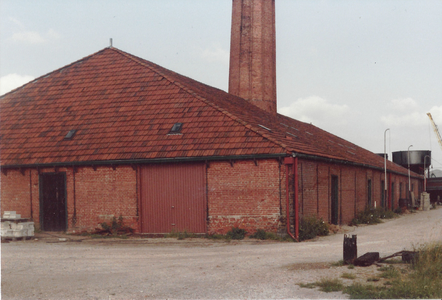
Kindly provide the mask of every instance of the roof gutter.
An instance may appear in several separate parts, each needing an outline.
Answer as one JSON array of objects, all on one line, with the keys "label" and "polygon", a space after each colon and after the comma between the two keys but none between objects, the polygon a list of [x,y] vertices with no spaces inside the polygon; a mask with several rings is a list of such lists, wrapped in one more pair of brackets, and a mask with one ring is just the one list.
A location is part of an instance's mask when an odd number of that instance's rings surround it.
[{"label": "roof gutter", "polygon": [[[293,152],[292,155],[293,157],[297,157],[312,160],[321,161],[330,163],[343,164],[357,167],[361,167],[373,169],[379,171],[384,171],[384,168],[374,166],[367,164],[358,163],[344,160],[335,159],[322,157],[320,156],[297,153]],[[389,172],[393,174],[401,175],[405,175],[408,176],[408,174],[403,173],[396,171],[390,170],[386,170]],[[420,179],[424,178],[422,177],[424,176],[418,175],[420,176],[412,175],[411,174],[411,178]]]},{"label": "roof gutter", "polygon": [[5,165],[1,166],[1,170],[12,169],[40,168],[57,167],[88,166],[111,166],[124,165],[147,164],[163,163],[184,162],[211,161],[228,161],[258,159],[267,159],[287,157],[288,153],[278,153],[276,154],[250,155],[219,156],[203,157],[182,157],[170,158],[148,159],[113,160],[101,161],[84,161],[64,162],[28,164],[23,164]]}]

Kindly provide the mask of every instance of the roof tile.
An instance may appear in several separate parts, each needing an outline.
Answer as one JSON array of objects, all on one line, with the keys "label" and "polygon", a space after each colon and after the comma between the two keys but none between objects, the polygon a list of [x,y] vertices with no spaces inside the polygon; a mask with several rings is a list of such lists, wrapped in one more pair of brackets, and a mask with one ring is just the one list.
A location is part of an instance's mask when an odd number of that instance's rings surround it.
[{"label": "roof tile", "polygon": [[[75,163],[121,159],[146,159],[184,157],[202,157],[240,155],[253,155],[285,153],[300,153],[353,162],[383,168],[383,161],[381,157],[316,127],[281,115],[268,113],[242,99],[215,88],[203,84],[115,48],[107,48],[41,77],[5,95],[0,98],[0,126],[2,166],[23,165],[38,163]],[[177,121],[185,124],[180,135],[168,135],[170,129]],[[78,129],[72,140],[64,141],[64,137],[70,129]],[[403,168],[389,162],[389,168],[404,173]]]}]

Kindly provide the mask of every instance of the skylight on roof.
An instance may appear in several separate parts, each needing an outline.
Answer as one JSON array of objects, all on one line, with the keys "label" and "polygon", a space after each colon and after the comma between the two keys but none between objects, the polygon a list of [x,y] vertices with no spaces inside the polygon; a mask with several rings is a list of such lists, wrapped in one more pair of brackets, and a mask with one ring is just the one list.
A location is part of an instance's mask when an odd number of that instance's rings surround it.
[{"label": "skylight on roof", "polygon": [[257,125],[260,126],[262,128],[267,130],[271,132],[272,130],[260,124]]},{"label": "skylight on roof", "polygon": [[172,127],[169,133],[169,134],[173,134],[180,133],[183,125],[183,123],[175,123]]},{"label": "skylight on roof", "polygon": [[75,134],[77,130],[73,129],[74,130],[70,130],[66,135],[64,138],[65,140],[69,140],[72,139]]}]

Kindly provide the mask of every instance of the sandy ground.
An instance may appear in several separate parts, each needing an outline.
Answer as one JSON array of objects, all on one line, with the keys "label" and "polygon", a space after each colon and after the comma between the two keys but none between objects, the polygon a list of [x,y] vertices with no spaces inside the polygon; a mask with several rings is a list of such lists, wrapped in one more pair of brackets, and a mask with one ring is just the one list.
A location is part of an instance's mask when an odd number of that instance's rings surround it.
[{"label": "sandy ground", "polygon": [[[58,236],[44,235],[37,240],[19,241],[3,243],[1,248],[2,284],[2,299],[145,299],[196,298],[200,299],[243,298],[253,299],[274,298],[348,298],[340,292],[325,293],[315,289],[301,288],[296,284],[314,282],[324,278],[335,278],[344,272],[357,274],[361,278],[366,278],[377,272],[375,266],[350,270],[346,267],[333,267],[329,266],[343,258],[343,234],[335,234],[303,243],[286,243],[250,240],[226,242],[221,242],[202,239],[188,239],[180,241],[175,239],[142,239],[114,240],[106,239],[94,240],[81,237],[68,237],[68,242],[59,242]],[[435,210],[410,214],[378,225],[347,228],[349,234],[357,234],[358,255],[373,251],[380,252],[381,257],[403,250],[411,250],[421,244],[433,241],[442,241],[442,206]]]}]

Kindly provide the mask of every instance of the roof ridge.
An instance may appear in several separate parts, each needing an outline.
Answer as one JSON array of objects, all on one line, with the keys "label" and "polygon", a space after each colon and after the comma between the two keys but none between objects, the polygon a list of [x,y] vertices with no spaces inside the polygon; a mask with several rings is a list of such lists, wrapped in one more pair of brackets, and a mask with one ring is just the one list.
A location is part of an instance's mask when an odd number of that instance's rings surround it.
[{"label": "roof ridge", "polygon": [[[170,82],[175,85],[184,90],[188,93],[221,112],[233,120],[237,122],[259,135],[279,146],[289,151],[294,151],[289,146],[281,142],[267,134],[261,132],[255,129],[253,125],[243,120],[235,115],[220,107],[211,101],[206,98],[201,96],[196,92],[192,89],[177,81],[170,78],[170,76],[159,70],[153,66],[147,64],[139,60],[145,60],[143,59],[125,52],[121,50],[116,48],[111,47],[109,48],[132,60],[146,67],[159,74],[165,78]],[[175,72],[178,76],[185,76]],[[189,77],[188,77],[189,79],[197,81]],[[156,65],[155,63],[149,62],[152,64]],[[237,97],[245,101],[243,98]],[[224,92],[228,94],[227,92],[223,91]],[[173,72],[169,70],[167,71]]]}]

